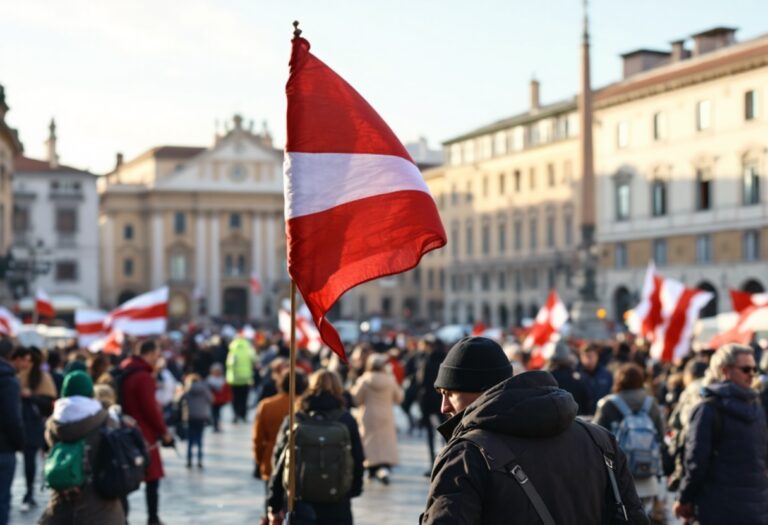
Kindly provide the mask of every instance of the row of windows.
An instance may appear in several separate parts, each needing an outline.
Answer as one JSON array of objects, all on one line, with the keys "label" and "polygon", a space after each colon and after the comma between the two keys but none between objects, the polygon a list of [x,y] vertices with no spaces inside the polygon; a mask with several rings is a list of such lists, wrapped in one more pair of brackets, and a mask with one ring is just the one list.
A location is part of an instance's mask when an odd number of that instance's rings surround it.
[{"label": "row of windows", "polygon": [[[224,258],[224,275],[230,277],[242,277],[248,274],[247,259],[245,255],[241,254],[226,254]],[[177,281],[189,279],[189,266],[187,254],[172,254],[169,260],[169,279]],[[134,275],[134,262],[133,258],[127,257],[123,260],[123,276],[130,277]]]},{"label": "row of windows", "polygon": [[[76,208],[57,208],[54,213],[54,230],[59,236],[69,237],[77,233],[78,229],[78,214]],[[22,235],[32,230],[30,208],[23,206],[15,206],[13,212],[12,224],[14,233]]]},{"label": "row of windows", "polygon": [[[173,222],[174,233],[178,235],[186,234],[187,229],[187,215],[183,212],[175,212]],[[228,219],[229,228],[232,230],[240,230],[242,227],[242,215],[239,213],[230,213]],[[135,232],[133,224],[128,223],[123,226],[123,240],[133,240]]]},{"label": "row of windows", "polygon": [[[521,292],[526,289],[537,290],[543,283],[547,289],[557,288],[558,271],[553,267],[545,269],[533,268],[525,270],[516,270],[512,272],[510,277],[506,271],[473,273],[462,274],[458,273],[451,275],[450,282],[450,288],[452,292],[459,292],[463,291],[472,292],[478,291],[475,286],[479,286],[479,291],[487,292],[493,289],[501,291],[507,290],[509,285],[516,292]],[[571,267],[567,266],[563,270],[563,280],[566,287],[571,288],[573,284],[573,275]]]},{"label": "row of windows", "polygon": [[[695,129],[698,131],[704,131],[710,129],[712,125],[712,113],[711,102],[708,100],[701,100],[696,103],[695,114]],[[652,136],[654,141],[659,141],[668,138],[669,134],[666,112],[659,111],[653,114],[652,119]],[[748,90],[743,95],[743,117],[745,121],[755,120],[758,116],[758,102],[757,93],[753,90]],[[628,147],[630,143],[630,125],[628,121],[622,121],[616,124],[616,148],[623,149]]]},{"label": "row of windows", "polygon": [[[760,232],[757,230],[748,230],[743,233],[742,240],[742,259],[747,262],[754,262],[760,260]],[[695,257],[697,264],[708,264],[713,262],[712,237],[707,234],[696,236]],[[666,265],[668,260],[667,256],[668,252],[666,239],[654,239],[652,247],[652,256],[655,264],[661,266]],[[627,247],[625,243],[617,243],[614,247],[614,268],[621,269],[626,268],[628,264],[628,258]]]},{"label": "row of windows", "polygon": [[[697,169],[694,183],[694,201],[691,206],[697,211],[705,211],[714,208],[714,178],[710,169]],[[750,163],[743,167],[741,179],[742,205],[754,205],[759,203],[761,198],[760,187],[760,176],[756,163]],[[615,218],[619,221],[629,220],[631,215],[631,176],[617,176],[615,183]],[[657,178],[651,181],[650,212],[652,216],[657,217],[668,215],[668,184],[666,180]]]},{"label": "row of windows", "polygon": [[[524,220],[520,218],[513,221],[512,225],[511,240],[507,228],[507,223],[505,219],[494,222],[489,217],[481,221],[480,232],[480,249],[482,255],[489,255],[494,236],[498,254],[505,254],[508,249],[508,239],[514,252],[520,252],[523,248]],[[549,249],[556,248],[556,217],[554,213],[548,213],[545,219],[544,246]],[[539,219],[535,216],[529,216],[527,235],[529,251],[539,250]],[[472,219],[468,219],[465,224],[464,231],[464,243],[465,255],[470,256],[474,255],[475,247],[475,226]],[[562,217],[563,225],[563,245],[570,248],[573,244],[573,218],[571,214],[567,214]],[[453,257],[459,257],[460,228],[458,222],[454,222],[451,229],[451,252]],[[496,226],[495,237],[493,231],[494,223]]]}]

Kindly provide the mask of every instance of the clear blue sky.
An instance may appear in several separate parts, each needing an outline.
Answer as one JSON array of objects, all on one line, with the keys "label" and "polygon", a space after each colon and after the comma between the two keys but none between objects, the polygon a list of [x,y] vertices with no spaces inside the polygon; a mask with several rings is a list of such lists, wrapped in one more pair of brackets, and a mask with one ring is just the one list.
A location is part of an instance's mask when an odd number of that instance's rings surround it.
[{"label": "clear blue sky", "polygon": [[[19,130],[28,156],[43,157],[49,118],[57,118],[61,162],[101,173],[111,169],[117,150],[130,158],[153,146],[165,144],[210,145],[215,123],[239,112],[258,123],[266,118],[280,148],[284,140],[285,85],[293,19],[299,19],[316,55],[340,73],[366,97],[405,142],[425,135],[435,147],[443,140],[489,122],[527,109],[529,80],[533,74],[541,81],[543,103],[574,95],[578,85],[581,0],[390,0],[383,2],[356,0],[308,0],[277,2],[246,0],[135,0],[95,2],[91,0],[23,0],[4,4],[0,18],[0,82],[4,85],[11,110],[7,120]],[[591,0],[594,86],[618,80],[622,68],[617,54],[640,47],[668,48],[668,42],[717,25],[735,25],[741,41],[768,31],[768,5],[765,0],[643,0]]]}]

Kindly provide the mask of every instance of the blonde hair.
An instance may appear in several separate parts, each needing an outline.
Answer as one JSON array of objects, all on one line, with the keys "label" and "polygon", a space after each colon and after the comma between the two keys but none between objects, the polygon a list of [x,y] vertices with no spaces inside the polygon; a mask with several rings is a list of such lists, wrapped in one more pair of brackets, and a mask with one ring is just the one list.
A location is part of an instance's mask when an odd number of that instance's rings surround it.
[{"label": "blonde hair", "polygon": [[725,344],[718,349],[711,358],[709,365],[704,377],[704,384],[707,385],[719,382],[725,381],[726,379],[723,373],[723,368],[734,366],[739,354],[755,355],[753,349],[748,346],[736,344]]},{"label": "blonde hair", "polygon": [[115,392],[111,386],[103,383],[98,384],[94,385],[94,398],[102,403],[104,408],[108,408],[116,403],[116,396]]},{"label": "blonde hair", "polygon": [[320,369],[310,375],[307,389],[301,397],[302,407],[308,398],[321,393],[328,393],[341,402],[343,407],[346,403],[344,397],[344,388],[340,376],[335,372],[324,369]]}]

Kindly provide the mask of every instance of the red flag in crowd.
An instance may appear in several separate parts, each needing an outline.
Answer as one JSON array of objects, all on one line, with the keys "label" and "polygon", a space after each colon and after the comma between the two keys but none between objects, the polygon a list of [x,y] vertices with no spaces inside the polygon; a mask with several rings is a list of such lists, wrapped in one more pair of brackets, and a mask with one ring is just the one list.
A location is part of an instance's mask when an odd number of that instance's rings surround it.
[{"label": "red flag in crowd", "polygon": [[22,322],[12,313],[6,307],[0,307],[0,334],[11,336],[15,336],[22,325]]},{"label": "red flag in crowd", "polygon": [[262,286],[259,278],[257,272],[252,272],[250,276],[250,286],[251,290],[254,295],[260,295],[262,292]]},{"label": "red flag in crowd", "polygon": [[[315,326],[312,320],[311,314],[306,305],[302,305],[298,310],[296,317],[296,339],[298,348],[305,348],[316,353],[322,348],[322,340],[319,332]],[[290,340],[291,317],[290,310],[290,301],[287,300],[279,312],[279,327],[283,335],[285,342]]]},{"label": "red flag in crowd", "polygon": [[55,311],[50,297],[42,289],[38,288],[36,292],[35,301],[35,311],[38,317],[55,318]]},{"label": "red flag in crowd", "polygon": [[734,326],[730,329],[713,337],[707,345],[711,348],[716,348],[728,343],[748,344],[751,340],[755,330],[768,325],[768,293],[758,293],[754,294],[730,289],[733,310],[739,314]]},{"label": "red flag in crowd", "polygon": [[80,348],[86,348],[99,339],[106,337],[107,333],[104,325],[107,315],[106,311],[85,309],[77,309],[75,312],[75,327],[78,334],[78,344]]},{"label": "red flag in crowd", "polygon": [[161,334],[166,331],[169,290],[167,286],[137,296],[111,311],[105,320],[104,325],[111,331],[118,330],[123,332],[127,335],[142,336]]},{"label": "red flag in crowd", "polygon": [[309,52],[309,41],[295,36],[290,63],[290,75],[286,88],[288,102],[285,171],[285,207],[288,271],[307,305],[323,339],[345,362],[344,345],[325,315],[346,291],[362,282],[413,269],[424,254],[447,244],[446,235],[433,199],[417,167],[405,149],[384,121],[354,89],[330,68]]},{"label": "red flag in crowd", "polygon": [[124,333],[118,330],[114,330],[104,337],[96,340],[90,343],[87,348],[92,352],[96,353],[100,351],[108,354],[121,355],[123,343],[125,339]]},{"label": "red flag in crowd", "polygon": [[548,296],[546,303],[541,307],[529,332],[524,342],[523,347],[529,349],[540,347],[551,341],[553,335],[557,334],[568,319],[568,311],[555,290],[551,290]]},{"label": "red flag in crowd", "polygon": [[653,358],[661,361],[668,362],[684,357],[690,351],[690,341],[694,323],[698,319],[700,311],[713,298],[713,294],[703,290],[687,288],[680,281],[656,275],[654,264],[650,263],[645,278],[641,302],[628,316],[628,326],[630,331],[651,341],[650,353]]}]

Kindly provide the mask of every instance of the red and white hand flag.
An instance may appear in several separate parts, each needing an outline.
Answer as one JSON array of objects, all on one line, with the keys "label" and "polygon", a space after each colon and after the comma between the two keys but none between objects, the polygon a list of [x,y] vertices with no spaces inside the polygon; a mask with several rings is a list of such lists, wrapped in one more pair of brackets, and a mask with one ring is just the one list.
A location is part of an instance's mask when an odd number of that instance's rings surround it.
[{"label": "red and white hand flag", "polygon": [[[306,305],[302,305],[298,310],[296,317],[296,339],[298,348],[305,348],[316,354],[322,347],[322,340],[318,331],[312,319],[311,314]],[[291,324],[290,305],[290,301],[285,301],[282,307],[279,311],[279,327],[286,342],[290,341],[290,328]]]},{"label": "red and white hand flag", "polygon": [[78,346],[81,348],[87,348],[94,342],[107,336],[107,332],[104,326],[104,322],[108,316],[107,312],[101,310],[77,309],[75,312],[75,327],[78,334]]},{"label": "red and white hand flag", "polygon": [[564,326],[568,319],[568,311],[555,290],[551,290],[548,296],[546,303],[540,309],[530,330],[527,335],[523,345],[525,349],[539,348],[549,343],[554,335],[559,333],[560,329]]},{"label": "red and white hand flag", "polygon": [[144,336],[161,334],[165,332],[167,327],[167,314],[169,290],[167,286],[137,296],[111,311],[104,322],[106,328],[110,331],[118,330],[132,336]]},{"label": "red and white hand flag", "polygon": [[114,330],[107,335],[90,343],[88,346],[89,351],[94,353],[101,352],[108,354],[121,355],[125,338],[124,333],[118,330]]},{"label": "red and white hand flag", "polygon": [[35,311],[38,317],[53,318],[55,317],[55,310],[52,301],[45,291],[39,288],[36,290],[35,303]]},{"label": "red and white hand flag", "polygon": [[694,323],[698,319],[700,310],[706,306],[713,297],[712,293],[703,290],[686,288],[682,282],[669,278],[664,278],[656,274],[654,265],[650,263],[646,275],[641,303],[628,315],[628,326],[631,332],[644,337],[651,341],[650,356],[655,359],[666,363],[686,356],[690,350],[690,342]]},{"label": "red and white hand flag", "polygon": [[361,283],[414,268],[425,253],[444,246],[447,240],[435,203],[417,167],[405,149],[384,121],[354,88],[310,52],[310,43],[297,36],[293,41],[290,77],[287,84],[287,140],[284,166],[285,174],[285,207],[288,270],[308,307],[323,339],[342,360],[346,361],[343,344],[325,315],[346,291]]},{"label": "red and white hand flag", "polygon": [[11,336],[15,336],[22,325],[22,323],[14,314],[4,307],[0,307],[0,334]]},{"label": "red and white hand flag", "polygon": [[254,295],[259,295],[263,292],[261,282],[257,273],[253,271],[250,276],[250,286],[251,290]]},{"label": "red and white hand flag", "polygon": [[718,348],[723,345],[729,343],[748,344],[752,338],[755,330],[768,329],[768,293],[759,293],[753,294],[735,290],[730,290],[733,308],[739,315],[734,326],[730,329],[713,337],[707,345],[711,348]]}]

